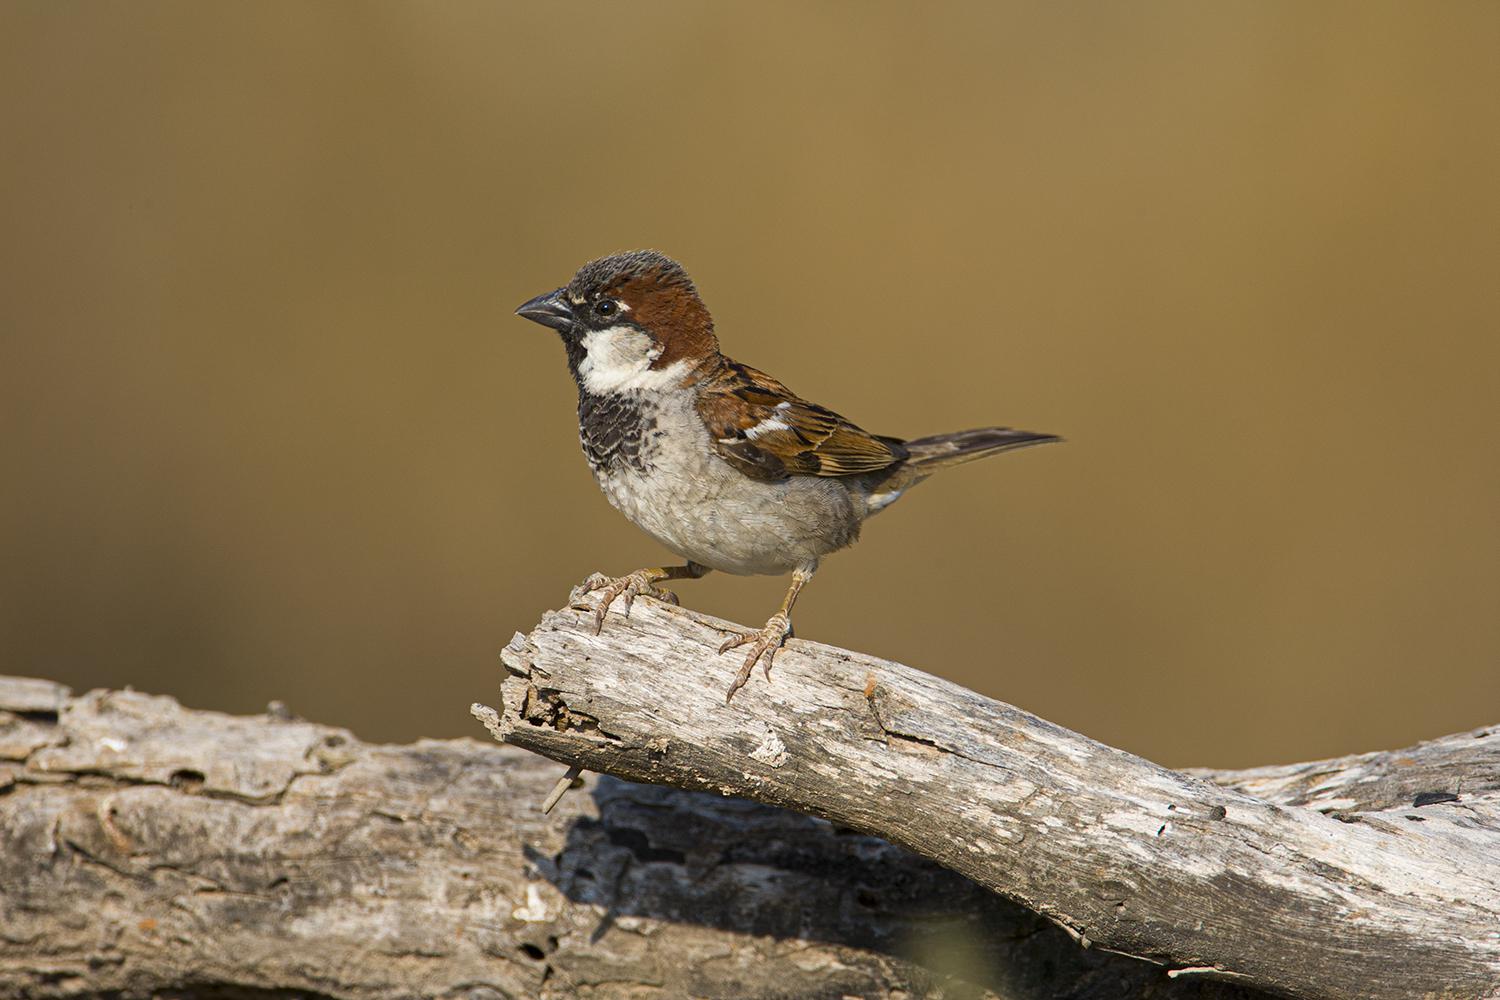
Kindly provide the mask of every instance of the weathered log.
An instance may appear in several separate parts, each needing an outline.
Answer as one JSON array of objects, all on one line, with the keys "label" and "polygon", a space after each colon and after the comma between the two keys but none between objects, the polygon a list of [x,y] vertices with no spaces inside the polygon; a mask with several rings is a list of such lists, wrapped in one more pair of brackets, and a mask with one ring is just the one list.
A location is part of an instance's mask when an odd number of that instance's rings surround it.
[{"label": "weathered log", "polygon": [[680,998],[1022,998],[1026,1000],[1248,1000],[1259,995],[1232,985],[1168,978],[1160,967],[1081,948],[1044,919],[900,848],[806,816],[739,800],[591,777],[547,818],[536,808],[560,769],[520,750],[466,740],[395,747],[362,744],[346,731],[290,718],[283,709],[255,718],[185,710],[170,698],[101,690],[77,697],[49,682],[0,677],[0,996],[28,998],[504,998],[522,1000]]},{"label": "weathered log", "polygon": [[[251,719],[187,711],[171,700],[127,692],[95,692],[77,699],[50,682],[0,678],[0,995],[27,997],[398,997],[828,997],[1007,996],[1031,1000],[1263,996],[1242,985],[1209,981],[1213,966],[1163,968],[1080,947],[1035,914],[886,843],[789,812],[721,797],[593,779],[547,819],[534,809],[558,772],[535,757],[464,741],[384,748],[277,713]],[[1305,803],[1378,828],[1457,827],[1454,861],[1494,874],[1493,795],[1500,780],[1495,741],[1483,730],[1388,754],[1202,776],[1279,804]],[[692,729],[667,729],[682,684],[703,686],[716,702],[723,664],[710,654],[681,677],[664,677],[666,723],[645,750],[653,760],[682,752]],[[948,752],[889,712],[876,746],[940,760]],[[633,631],[656,614],[682,615],[641,602],[629,626],[613,615],[603,638],[582,635],[585,656],[631,644]],[[794,642],[769,689],[757,682],[735,702],[735,710],[818,679],[789,680],[798,657],[828,650]],[[780,717],[749,749],[751,762],[784,771],[799,746],[763,738],[786,727]],[[591,717],[577,710],[552,718],[584,732],[612,722]],[[877,677],[864,702],[892,706],[899,691]],[[1432,995],[1485,996],[1456,974]],[[720,623],[684,615],[664,620],[668,632]],[[837,683],[792,711],[824,712]],[[1331,952],[1349,947],[1338,924],[1322,941]],[[1410,808],[1422,793],[1459,799]],[[566,613],[541,629],[577,630]],[[554,698],[549,680],[535,686],[538,703]],[[837,650],[843,664],[879,663]]]},{"label": "weathered log", "polygon": [[722,695],[731,663],[714,652],[734,625],[667,605],[641,600],[627,619],[613,612],[597,637],[580,611],[558,611],[506,648],[502,712],[475,709],[500,739],[566,763],[633,780],[723,793],[811,814],[906,847],[1052,919],[1081,941],[1162,964],[1174,975],[1215,975],[1259,989],[1316,999],[1500,996],[1500,741],[1489,728],[1382,755],[1218,775],[1174,772],[903,665],[796,639],[778,657],[771,682],[752,684],[727,708]]}]

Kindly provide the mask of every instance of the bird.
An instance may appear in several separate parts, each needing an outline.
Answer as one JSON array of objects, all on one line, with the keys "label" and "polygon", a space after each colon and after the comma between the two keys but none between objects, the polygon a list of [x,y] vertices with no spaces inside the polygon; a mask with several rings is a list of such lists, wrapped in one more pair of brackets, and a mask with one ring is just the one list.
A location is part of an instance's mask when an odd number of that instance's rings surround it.
[{"label": "bird", "polygon": [[594,573],[570,595],[572,607],[592,612],[594,633],[600,633],[612,603],[621,597],[625,617],[639,595],[677,603],[662,582],[700,578],[711,570],[740,575],[791,575],[785,598],[763,628],[729,637],[717,652],[750,646],[725,696],[726,705],[747,682],[763,656],[768,681],[776,653],[792,634],[792,607],[824,557],[857,541],[863,522],[940,470],[1013,449],[1062,440],[1059,436],[995,426],[909,439],[871,434],[835,411],[800,397],[777,379],[722,354],[710,312],[683,266],[654,249],[602,256],[583,265],[566,285],[528,300],[514,312],[559,333],[577,389],[580,443],[596,481],[611,504],[685,563],[640,569],[617,578]]}]

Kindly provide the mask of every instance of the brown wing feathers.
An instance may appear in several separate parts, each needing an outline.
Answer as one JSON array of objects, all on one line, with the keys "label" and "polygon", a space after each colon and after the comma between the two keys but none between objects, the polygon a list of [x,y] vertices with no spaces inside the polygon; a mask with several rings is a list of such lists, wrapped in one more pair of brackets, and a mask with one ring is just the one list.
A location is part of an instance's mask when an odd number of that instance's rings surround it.
[{"label": "brown wing feathers", "polygon": [[883,469],[908,457],[900,439],[873,436],[833,411],[799,398],[776,379],[750,367],[727,360],[721,370],[700,388],[697,407],[720,456],[753,478],[772,480],[790,475],[845,476]]}]

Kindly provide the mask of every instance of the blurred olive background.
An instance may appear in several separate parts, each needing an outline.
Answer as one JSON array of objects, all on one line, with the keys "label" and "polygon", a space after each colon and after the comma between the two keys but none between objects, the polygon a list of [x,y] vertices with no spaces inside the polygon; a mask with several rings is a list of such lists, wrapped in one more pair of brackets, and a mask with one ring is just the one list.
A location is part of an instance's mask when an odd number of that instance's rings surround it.
[{"label": "blurred olive background", "polygon": [[[714,311],[725,349],[878,432],[913,435],[998,423],[1066,434],[1068,442],[945,474],[872,523],[857,548],[829,559],[798,607],[798,635],[910,662],[1166,764],[1244,765],[1387,747],[1500,720],[1500,114],[1500,7],[1490,3],[1148,4],[8,3],[0,8],[0,379],[4,473],[0,619],[4,671],[171,693],[193,706],[257,712],[271,699],[374,740],[480,734],[466,706],[497,696],[497,650],[595,568],[621,573],[664,557],[597,492],[577,448],[573,390],[556,337],[510,312],[603,252],[652,245],[684,260]],[[758,625],[776,606],[786,581],[715,576],[679,587],[690,606]]]}]

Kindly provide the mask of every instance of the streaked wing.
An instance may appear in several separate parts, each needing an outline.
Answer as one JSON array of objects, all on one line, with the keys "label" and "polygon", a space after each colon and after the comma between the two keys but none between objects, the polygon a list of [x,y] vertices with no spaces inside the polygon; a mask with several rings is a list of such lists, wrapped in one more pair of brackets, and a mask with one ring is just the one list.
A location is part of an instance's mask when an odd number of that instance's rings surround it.
[{"label": "streaked wing", "polygon": [[872,435],[833,411],[800,398],[774,378],[747,366],[729,360],[722,371],[699,390],[698,407],[718,454],[748,476],[769,481],[790,475],[847,476],[883,469],[908,457],[900,439]]}]

